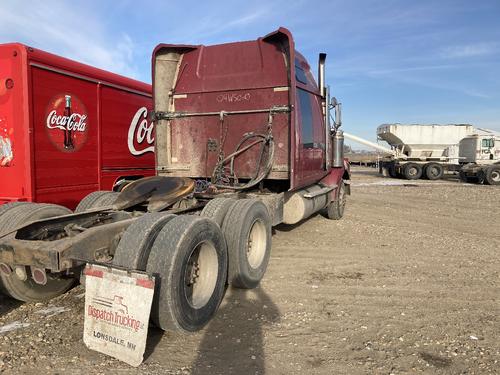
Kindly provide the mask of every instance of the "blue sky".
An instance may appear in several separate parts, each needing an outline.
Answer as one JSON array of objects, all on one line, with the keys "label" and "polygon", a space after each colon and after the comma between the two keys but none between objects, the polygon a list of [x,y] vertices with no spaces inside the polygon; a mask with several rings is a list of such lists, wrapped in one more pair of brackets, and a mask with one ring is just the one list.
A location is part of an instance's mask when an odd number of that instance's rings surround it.
[{"label": "blue sky", "polygon": [[0,7],[0,42],[19,41],[41,49],[145,81],[150,82],[150,56],[154,46],[161,42],[174,43],[212,44],[240,40],[254,39],[284,25],[295,34],[297,47],[315,67],[318,52],[327,52],[327,80],[333,92],[343,103],[345,131],[374,140],[376,127],[382,123],[469,123],[500,131],[500,0],[463,1],[459,0],[409,0],[253,1],[119,1],[26,1],[2,0]]}]

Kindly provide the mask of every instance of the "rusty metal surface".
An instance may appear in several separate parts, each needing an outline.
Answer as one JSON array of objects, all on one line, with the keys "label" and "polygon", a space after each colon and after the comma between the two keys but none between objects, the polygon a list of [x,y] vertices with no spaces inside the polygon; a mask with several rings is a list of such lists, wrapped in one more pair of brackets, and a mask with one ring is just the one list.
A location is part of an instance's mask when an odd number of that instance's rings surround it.
[{"label": "rusty metal surface", "polygon": [[[130,214],[123,211],[110,211],[110,207],[106,208],[99,208],[89,211],[81,213],[76,213],[50,218],[34,221],[17,228],[9,233],[15,233],[15,238],[29,240],[54,240],[62,237],[58,234],[68,235],[67,230],[71,231],[73,227],[77,232],[90,227],[114,221],[123,220],[131,216]],[[0,238],[0,242],[8,233]],[[75,228],[80,228],[80,230]]]},{"label": "rusty metal surface", "polygon": [[56,243],[48,249],[44,241],[9,240],[5,240],[0,245],[0,262],[12,265],[24,265],[50,269],[55,271],[59,270],[57,259],[58,248]]},{"label": "rusty metal surface", "polygon": [[136,218],[132,218],[90,228],[72,237],[68,237],[52,241],[14,239],[2,240],[0,243],[0,262],[4,262],[8,264],[34,266],[49,269],[54,272],[66,270],[89,261],[105,261],[113,253],[114,249],[118,242],[119,236]]},{"label": "rusty metal surface", "polygon": [[148,211],[160,211],[168,207],[183,197],[193,192],[195,183],[192,179],[179,177],[154,176],[135,181],[129,184],[125,190],[120,193],[114,205],[118,209],[126,209],[139,204],[148,203]]}]

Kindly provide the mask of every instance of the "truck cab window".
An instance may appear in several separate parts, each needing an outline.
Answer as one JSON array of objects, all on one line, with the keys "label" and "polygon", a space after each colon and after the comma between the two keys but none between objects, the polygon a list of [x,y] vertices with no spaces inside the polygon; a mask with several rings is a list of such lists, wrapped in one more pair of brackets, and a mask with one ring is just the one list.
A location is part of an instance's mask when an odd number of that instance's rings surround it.
[{"label": "truck cab window", "polygon": [[305,72],[301,66],[299,60],[295,59],[295,72],[296,80],[304,84],[307,84],[307,78]]},{"label": "truck cab window", "polygon": [[313,131],[313,120],[311,100],[311,94],[301,89],[297,89],[297,93],[300,110],[301,133],[302,137],[303,148],[314,148]]},{"label": "truck cab window", "polygon": [[490,148],[494,147],[494,139],[492,138],[488,139],[483,139],[482,142],[482,147],[485,148]]}]

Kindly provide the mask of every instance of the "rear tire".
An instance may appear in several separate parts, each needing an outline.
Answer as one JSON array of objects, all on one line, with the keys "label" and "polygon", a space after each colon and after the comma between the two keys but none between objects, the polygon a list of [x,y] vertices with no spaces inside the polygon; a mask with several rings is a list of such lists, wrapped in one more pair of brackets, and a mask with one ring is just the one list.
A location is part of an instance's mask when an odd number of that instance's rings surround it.
[{"label": "rear tire", "polygon": [[[27,279],[24,281],[18,278],[14,272],[8,276],[0,272],[1,287],[4,293],[18,300],[26,302],[32,302],[48,300],[66,292],[74,284],[75,279],[63,278],[47,273],[47,283],[44,285],[37,284],[31,277],[29,268],[26,266]],[[5,233],[11,231],[28,222],[58,216],[70,214],[70,210],[61,206],[50,204],[42,204],[31,203],[24,205],[19,205],[4,213],[0,218],[0,232]],[[12,234],[7,237],[14,237]]]},{"label": "rear tire", "polygon": [[227,273],[227,249],[221,230],[212,220],[188,215],[175,217],[166,224],[157,236],[150,253],[147,265],[147,272],[152,274],[156,277],[155,290],[151,312],[151,318],[158,327],[164,330],[187,332],[193,332],[201,329],[209,322],[216,312],[224,296]]},{"label": "rear tire", "polygon": [[5,213],[10,210],[16,207],[23,205],[30,204],[30,202],[9,202],[2,205],[0,205],[0,217]]},{"label": "rear tire", "polygon": [[152,246],[162,228],[172,219],[177,216],[172,214],[158,213],[148,213],[139,218],[127,228],[120,241],[115,251],[113,260],[113,264],[125,268],[135,270],[145,271]]},{"label": "rear tire", "polygon": [[81,200],[75,210],[75,213],[79,213],[84,212],[88,210],[97,208],[111,206],[116,200],[119,195],[119,192],[107,191],[96,191],[89,194]]},{"label": "rear tire", "polygon": [[425,174],[425,177],[430,180],[437,180],[442,178],[444,173],[444,169],[442,165],[437,163],[430,163],[425,166],[424,170]]},{"label": "rear tire", "polygon": [[271,249],[271,220],[267,208],[261,201],[253,199],[243,199],[237,201],[230,209],[225,218],[222,227],[222,231],[225,237],[228,249],[228,257],[229,261],[228,270],[228,283],[237,288],[250,289],[255,288],[264,276],[269,261]]},{"label": "rear tire", "polygon": [[398,176],[397,171],[396,173],[396,168],[394,163],[389,163],[388,166],[388,173],[391,178],[397,178]]},{"label": "rear tire", "polygon": [[406,164],[405,164],[403,168],[403,173],[404,177],[408,180],[416,180],[421,178],[422,174],[422,168],[420,164],[410,162]]},{"label": "rear tire", "polygon": [[216,222],[220,227],[222,227],[224,219],[227,213],[231,207],[236,201],[236,199],[230,198],[215,198],[208,202],[205,206],[201,212],[200,216],[209,218]]},{"label": "rear tire", "polygon": [[345,209],[346,202],[345,185],[342,180],[339,186],[339,191],[338,196],[336,200],[329,203],[327,207],[323,210],[322,214],[326,217],[331,220],[339,220],[343,217]]},{"label": "rear tire", "polygon": [[479,182],[477,176],[476,177],[472,176],[467,176],[465,172],[461,170],[459,173],[459,177],[462,182],[467,183],[477,183]]},{"label": "rear tire", "polygon": [[483,182],[488,185],[500,185],[500,165],[490,165],[486,170]]}]

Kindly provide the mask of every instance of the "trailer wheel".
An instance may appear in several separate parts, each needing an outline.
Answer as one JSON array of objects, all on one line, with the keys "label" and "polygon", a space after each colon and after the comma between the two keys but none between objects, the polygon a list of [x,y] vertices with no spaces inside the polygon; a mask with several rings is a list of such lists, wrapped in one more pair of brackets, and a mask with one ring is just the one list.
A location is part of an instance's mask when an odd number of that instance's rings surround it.
[{"label": "trailer wheel", "polygon": [[397,178],[398,176],[396,169],[395,163],[391,161],[389,162],[385,161],[387,162],[381,162],[380,165],[379,170],[381,174],[385,177],[389,176],[389,177],[393,178]]},{"label": "trailer wheel", "polygon": [[398,178],[398,173],[397,175],[395,164],[393,163],[389,163],[388,166],[388,173],[391,178]]},{"label": "trailer wheel", "polygon": [[209,218],[216,222],[221,228],[226,215],[231,207],[236,201],[236,199],[230,198],[216,198],[209,201],[205,206],[201,212],[200,216]]},{"label": "trailer wheel", "polygon": [[222,229],[227,243],[229,263],[228,268],[228,281],[232,286],[245,289],[251,289],[256,287],[264,276],[269,261],[271,249],[271,220],[267,208],[261,201],[253,199],[243,199],[237,201],[232,205],[223,222]]},{"label": "trailer wheel", "polygon": [[464,171],[460,170],[459,173],[459,177],[460,181],[465,182],[467,182],[467,177]]},{"label": "trailer wheel", "polygon": [[483,183],[489,185],[500,185],[500,165],[491,165],[486,169],[484,178]]},{"label": "trailer wheel", "polygon": [[[63,278],[55,275],[47,274],[47,283],[43,285],[35,283],[31,277],[29,268],[25,267],[27,278],[23,281],[16,276],[14,271],[10,276],[0,272],[1,286],[4,293],[20,301],[31,302],[47,300],[55,297],[65,292],[74,284],[75,280],[71,278]],[[70,214],[70,210],[61,206],[50,204],[42,204],[30,203],[25,205],[19,205],[13,208],[0,217],[0,232],[8,232],[13,230],[23,224],[32,221],[58,216]]]},{"label": "trailer wheel", "polygon": [[189,215],[175,217],[164,226],[158,235],[152,247],[147,264],[147,272],[156,276],[154,299],[151,312],[152,321],[160,328],[166,330],[185,332],[193,332],[201,329],[211,320],[221,302],[225,292],[225,283],[227,275],[227,248],[221,230],[213,220]]},{"label": "trailer wheel", "polygon": [[437,180],[442,178],[444,173],[444,169],[442,165],[437,163],[429,163],[424,166],[425,177],[430,180]]},{"label": "trailer wheel", "polygon": [[[15,229],[24,223],[26,224],[31,221],[38,220],[38,217],[32,218],[30,217],[33,212],[36,212],[44,207],[57,207],[58,210],[61,209],[65,212],[56,212],[53,216],[64,215],[72,212],[68,209],[61,206],[50,204],[44,204],[28,202],[25,204],[15,205],[11,207],[3,213],[0,217],[0,237],[11,231]],[[13,234],[6,237],[8,238],[12,238]],[[47,218],[52,216],[46,216]]]},{"label": "trailer wheel", "polygon": [[80,213],[92,209],[109,206],[113,204],[116,200],[119,194],[118,192],[108,191],[96,191],[89,194],[83,198],[75,209],[75,213]]},{"label": "trailer wheel", "polygon": [[130,269],[145,271],[147,266],[148,257],[154,242],[160,231],[165,225],[165,224],[176,216],[172,214],[158,213],[148,213],[139,218],[127,228],[120,241],[115,252],[112,264]]},{"label": "trailer wheel", "polygon": [[322,211],[323,216],[327,217],[328,219],[335,220],[339,220],[343,217],[345,209],[346,202],[345,185],[342,180],[339,186],[339,191],[338,196],[336,200],[329,203],[327,207]]},{"label": "trailer wheel", "polygon": [[485,170],[479,170],[477,173],[475,178],[473,178],[473,182],[477,183],[478,184],[488,184],[488,182],[486,180],[486,174]]},{"label": "trailer wheel", "polygon": [[410,163],[405,164],[403,168],[403,174],[406,179],[411,180],[416,180],[421,178],[422,174],[422,168],[420,164],[410,162]]},{"label": "trailer wheel", "polygon": [[461,170],[459,173],[459,177],[462,182],[469,183],[479,183],[482,181],[479,181],[478,176],[467,176],[465,172]]},{"label": "trailer wheel", "polygon": [[30,202],[9,202],[2,205],[0,205],[0,216],[4,214],[8,211],[16,207],[23,205],[30,204]]}]

